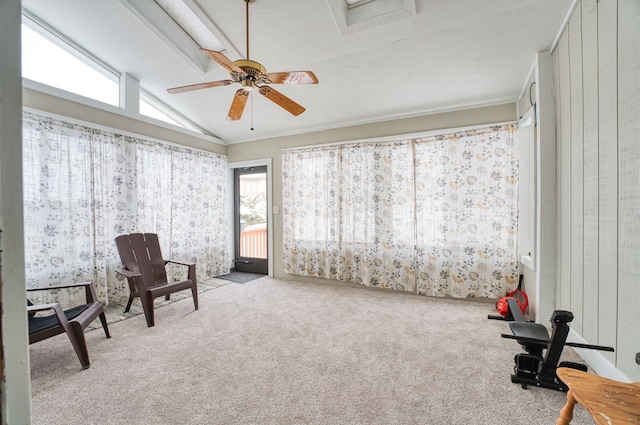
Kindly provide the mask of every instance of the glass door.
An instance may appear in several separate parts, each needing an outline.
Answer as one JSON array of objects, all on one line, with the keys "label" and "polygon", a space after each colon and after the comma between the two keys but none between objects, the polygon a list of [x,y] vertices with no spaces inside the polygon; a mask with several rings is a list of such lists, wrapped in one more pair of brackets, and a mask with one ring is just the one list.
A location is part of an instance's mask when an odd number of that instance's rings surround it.
[{"label": "glass door", "polygon": [[255,167],[238,168],[234,169],[234,192],[235,242],[235,269],[239,271],[268,274],[267,207],[267,166],[253,166]]}]

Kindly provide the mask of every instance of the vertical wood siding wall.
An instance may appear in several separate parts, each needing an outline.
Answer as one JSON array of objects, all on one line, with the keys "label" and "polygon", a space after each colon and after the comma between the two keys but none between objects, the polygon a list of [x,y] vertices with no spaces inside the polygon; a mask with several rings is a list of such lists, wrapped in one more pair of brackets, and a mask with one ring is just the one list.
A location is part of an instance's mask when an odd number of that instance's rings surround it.
[{"label": "vertical wood siding wall", "polygon": [[636,0],[580,0],[574,10],[553,54],[555,72],[558,143],[558,285],[558,308],[571,310],[576,315],[571,328],[591,343],[614,346],[617,352],[605,356],[631,380],[640,381],[640,366],[635,363],[635,353],[640,351],[640,53],[640,2]]}]

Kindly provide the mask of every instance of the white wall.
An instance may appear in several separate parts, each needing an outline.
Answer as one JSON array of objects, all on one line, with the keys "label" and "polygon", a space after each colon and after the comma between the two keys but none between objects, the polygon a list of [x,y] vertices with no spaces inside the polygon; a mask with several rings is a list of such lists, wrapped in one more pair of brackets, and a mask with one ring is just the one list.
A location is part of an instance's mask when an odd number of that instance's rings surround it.
[{"label": "white wall", "polygon": [[640,382],[640,366],[635,363],[635,354],[640,351],[640,224],[640,74],[640,3],[636,0],[580,0],[573,12],[553,54],[554,59],[558,129],[558,281],[558,307],[572,311],[575,318],[571,326],[573,331],[588,343],[613,346],[616,352],[603,354],[582,352],[592,360],[598,373],[610,363],[632,380]]},{"label": "white wall", "polygon": [[0,294],[2,322],[2,361],[0,367],[1,408],[2,412],[1,420],[2,424],[28,424],[30,420],[30,380],[28,355],[26,306],[24,268],[24,253],[22,207],[22,145],[21,141],[22,127],[21,123],[22,107],[20,69],[20,0],[2,0],[0,4],[0,51],[2,55],[0,62],[0,284],[1,290]]}]

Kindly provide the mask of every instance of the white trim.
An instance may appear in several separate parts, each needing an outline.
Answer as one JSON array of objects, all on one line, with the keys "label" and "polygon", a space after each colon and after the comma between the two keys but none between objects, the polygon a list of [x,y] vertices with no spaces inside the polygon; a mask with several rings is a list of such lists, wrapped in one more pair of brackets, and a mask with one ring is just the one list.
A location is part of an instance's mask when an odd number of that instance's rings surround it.
[{"label": "white trim", "polygon": [[280,132],[277,136],[242,140],[243,141],[232,141],[228,144],[237,144],[285,137],[324,131],[339,130],[339,129],[371,124],[381,124],[386,122],[423,117],[430,115],[442,114],[452,112],[460,112],[466,110],[498,106],[513,103],[517,104],[517,100],[512,97],[501,98],[486,102],[476,103],[463,103],[441,108],[430,108],[419,110],[415,110],[410,113],[394,114],[383,116],[372,117],[370,118],[339,123],[335,122],[331,124],[314,127],[307,127],[302,129]]},{"label": "white trim", "polygon": [[535,267],[532,259],[530,255],[521,255],[520,258],[520,264],[521,264],[526,267],[530,270],[535,272]]},{"label": "white trim", "polygon": [[358,139],[336,142],[331,142],[320,144],[300,146],[282,149],[281,152],[320,147],[336,146],[355,143],[395,142],[421,138],[464,131],[476,130],[505,125],[517,125],[517,120],[504,122],[486,124],[482,124],[471,126],[459,127],[425,131],[405,134],[378,137],[374,138]]},{"label": "white trim", "polygon": [[[133,114],[122,108],[105,103],[73,93],[29,79],[22,78],[22,86],[27,89],[53,96],[76,103],[98,109],[107,112],[119,115],[123,117],[139,121],[176,132],[181,133],[198,138],[204,141],[211,142],[226,146],[228,145],[224,140],[215,136],[200,133],[193,130],[173,125],[169,123],[150,117],[139,114]],[[88,122],[80,120],[75,120],[84,125],[90,124],[99,127],[99,125],[92,122]],[[73,119],[73,118],[51,113],[51,115],[61,119]],[[123,131],[118,129],[109,128],[109,131]],[[43,113],[47,114],[49,112],[39,111]]]},{"label": "white trim", "polygon": [[0,63],[0,225],[2,232],[0,243],[2,267],[0,271],[2,307],[1,316],[1,329],[3,365],[3,378],[0,382],[0,423],[5,424],[30,424],[32,419],[29,340],[28,340],[25,293],[24,226],[22,187],[23,181],[21,108],[22,104],[22,95],[20,87],[20,1],[12,0],[4,1],[0,2],[0,51],[3,57]]},{"label": "white trim", "polygon": [[[533,76],[533,83],[535,83],[535,73],[537,65],[537,56],[534,60],[529,73],[526,78],[524,84],[518,97],[518,102],[524,96],[525,92],[525,91],[530,90],[531,84],[529,81]],[[518,118],[521,119],[524,114],[523,114]],[[530,105],[528,106],[532,106],[534,105]]]},{"label": "white trim", "polygon": [[[618,369],[603,355],[601,351],[588,349],[573,348],[578,355],[599,375],[611,379],[618,381],[630,383],[633,382],[623,372]],[[590,344],[585,340],[572,329],[571,329],[566,342],[573,342],[585,344]]]},{"label": "white trim", "polygon": [[549,50],[550,54],[551,52],[552,54],[556,47],[573,12],[578,3],[578,0],[573,0],[572,4],[571,4],[563,22],[560,27],[556,36]]},{"label": "white trim", "polygon": [[[256,166],[267,166],[267,218],[268,256],[267,260],[268,264],[268,277],[274,277],[274,271],[273,260],[274,256],[273,245],[273,189],[272,166],[272,158],[259,159],[230,163],[228,164],[229,174],[229,184],[228,197],[230,206],[229,211],[230,223],[234,223],[234,210],[233,206],[234,190],[234,180],[233,175],[234,169]],[[230,252],[235,253],[235,225],[230,225]]]}]

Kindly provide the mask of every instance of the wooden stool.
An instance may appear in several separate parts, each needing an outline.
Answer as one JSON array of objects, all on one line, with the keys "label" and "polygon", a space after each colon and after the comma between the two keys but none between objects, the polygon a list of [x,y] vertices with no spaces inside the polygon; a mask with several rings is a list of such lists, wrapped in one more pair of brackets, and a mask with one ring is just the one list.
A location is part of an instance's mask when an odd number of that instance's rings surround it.
[{"label": "wooden stool", "polygon": [[560,418],[556,421],[556,425],[569,425],[573,415],[573,409],[576,402],[581,404],[591,415],[597,425],[604,424],[612,425],[633,424],[640,424],[640,382],[632,383],[625,383],[608,379],[592,374],[569,368],[557,368],[557,375],[569,388],[567,395],[567,401],[560,414]]}]

